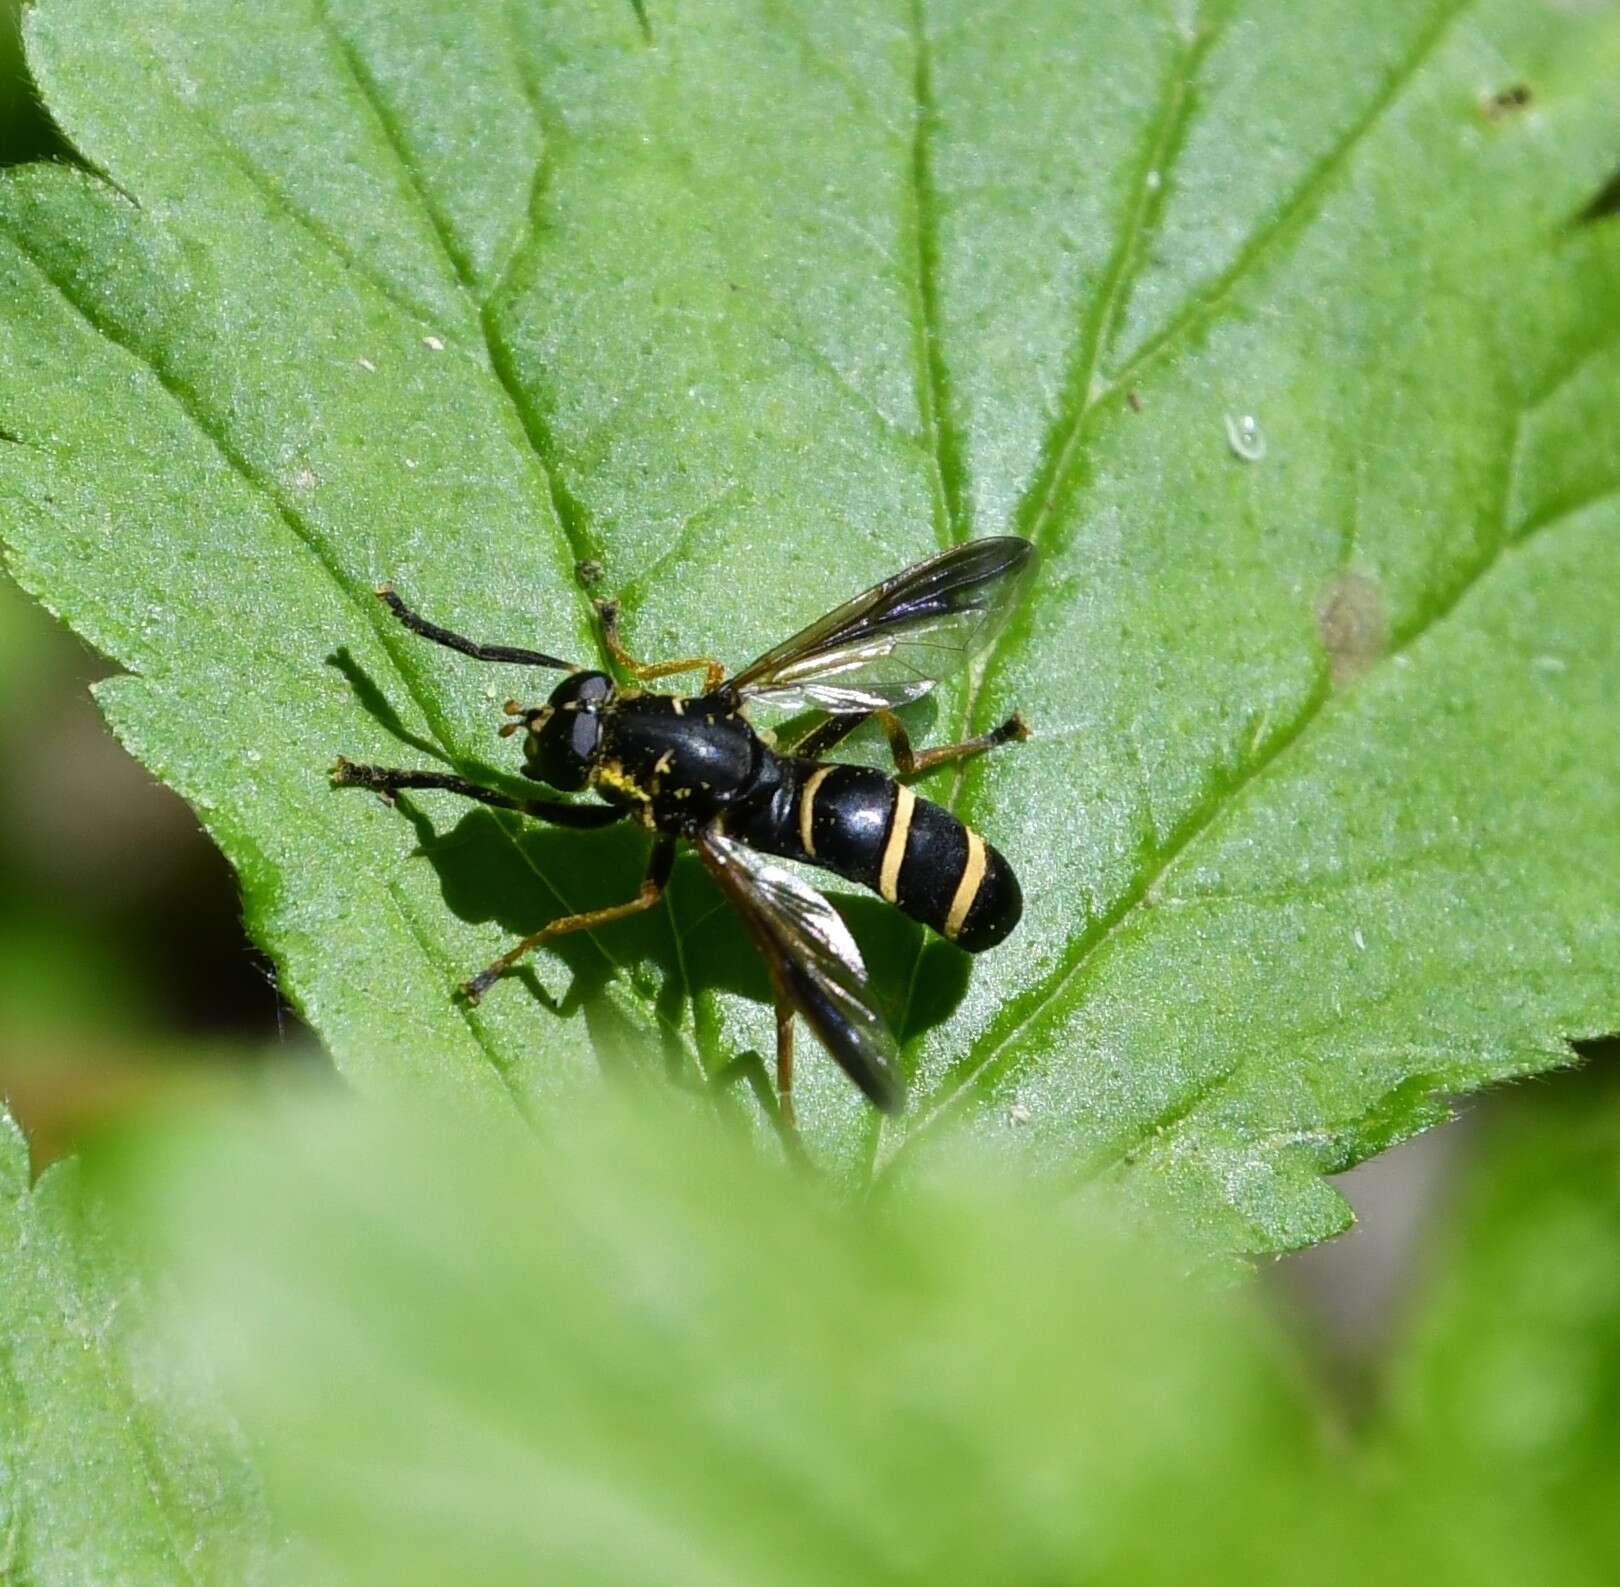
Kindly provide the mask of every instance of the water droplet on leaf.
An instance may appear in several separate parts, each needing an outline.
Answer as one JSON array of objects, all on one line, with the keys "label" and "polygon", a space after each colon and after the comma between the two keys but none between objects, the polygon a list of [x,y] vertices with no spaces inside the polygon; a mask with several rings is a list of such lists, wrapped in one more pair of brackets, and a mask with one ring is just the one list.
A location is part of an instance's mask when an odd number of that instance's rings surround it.
[{"label": "water droplet on leaf", "polygon": [[1256,417],[1252,415],[1237,417],[1228,414],[1224,420],[1227,439],[1231,450],[1240,460],[1251,463],[1257,463],[1263,459],[1266,453],[1266,443]]}]

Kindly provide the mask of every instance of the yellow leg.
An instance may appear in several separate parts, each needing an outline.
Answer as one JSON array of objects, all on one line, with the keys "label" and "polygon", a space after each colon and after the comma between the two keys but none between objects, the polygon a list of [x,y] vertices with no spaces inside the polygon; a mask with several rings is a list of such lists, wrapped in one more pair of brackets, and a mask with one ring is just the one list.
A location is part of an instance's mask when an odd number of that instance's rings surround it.
[{"label": "yellow leg", "polygon": [[921,775],[940,766],[981,753],[1005,743],[1028,739],[1030,729],[1021,713],[1017,712],[993,730],[957,744],[933,748],[919,753],[914,751],[904,726],[895,714],[887,710],[880,710],[875,713],[887,737],[898,773],[903,779]]},{"label": "yellow leg", "polygon": [[794,1056],[794,1007],[778,996],[776,1003],[776,1082],[779,1116],[784,1129],[790,1136],[796,1135],[796,1116],[792,1093]]},{"label": "yellow leg", "polygon": [[614,601],[597,602],[597,609],[602,621],[604,640],[615,659],[638,681],[650,681],[684,672],[705,670],[705,692],[713,692],[725,678],[724,663],[709,657],[692,657],[651,664],[639,662],[632,657],[624,646],[618,631],[618,603]]},{"label": "yellow leg", "polygon": [[635,899],[623,903],[561,917],[527,937],[461,986],[461,991],[469,1003],[475,1005],[494,982],[537,946],[553,938],[617,921],[652,907],[662,895],[671,873],[675,851],[674,838],[664,838],[654,849],[646,876]]}]

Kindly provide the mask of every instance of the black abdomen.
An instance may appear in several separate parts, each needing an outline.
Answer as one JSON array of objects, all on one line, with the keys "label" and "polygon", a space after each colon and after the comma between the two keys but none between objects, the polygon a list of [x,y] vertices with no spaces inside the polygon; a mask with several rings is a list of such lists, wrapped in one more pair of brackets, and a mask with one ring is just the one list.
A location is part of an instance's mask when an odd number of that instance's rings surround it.
[{"label": "black abdomen", "polygon": [[756,848],[822,866],[868,888],[973,953],[1001,942],[1016,927],[1022,912],[1021,889],[1009,865],[999,852],[949,812],[874,769],[784,759],[781,780],[768,810],[760,810],[738,834]]}]

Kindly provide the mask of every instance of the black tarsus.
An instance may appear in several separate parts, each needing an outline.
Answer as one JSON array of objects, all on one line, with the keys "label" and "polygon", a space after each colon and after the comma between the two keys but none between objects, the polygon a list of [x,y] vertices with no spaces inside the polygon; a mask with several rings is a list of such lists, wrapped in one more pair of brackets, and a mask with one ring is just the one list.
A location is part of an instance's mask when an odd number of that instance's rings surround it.
[{"label": "black tarsus", "polygon": [[428,621],[407,606],[388,583],[377,588],[376,594],[406,628],[430,641],[478,660],[536,666],[571,672],[580,670],[577,665],[532,649],[478,643]]}]

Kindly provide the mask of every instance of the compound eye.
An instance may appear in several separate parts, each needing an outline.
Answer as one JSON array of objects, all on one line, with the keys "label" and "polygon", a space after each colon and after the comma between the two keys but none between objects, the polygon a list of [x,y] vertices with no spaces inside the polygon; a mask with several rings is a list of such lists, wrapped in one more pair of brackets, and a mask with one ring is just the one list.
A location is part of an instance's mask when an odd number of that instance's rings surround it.
[{"label": "compound eye", "polygon": [[572,674],[559,683],[553,692],[550,702],[553,707],[560,710],[579,709],[594,710],[604,702],[614,690],[612,680],[605,674],[598,672],[582,672]]},{"label": "compound eye", "polygon": [[583,761],[590,759],[596,751],[601,735],[601,725],[599,719],[593,714],[581,712],[574,715],[569,725],[569,741],[571,751]]}]

